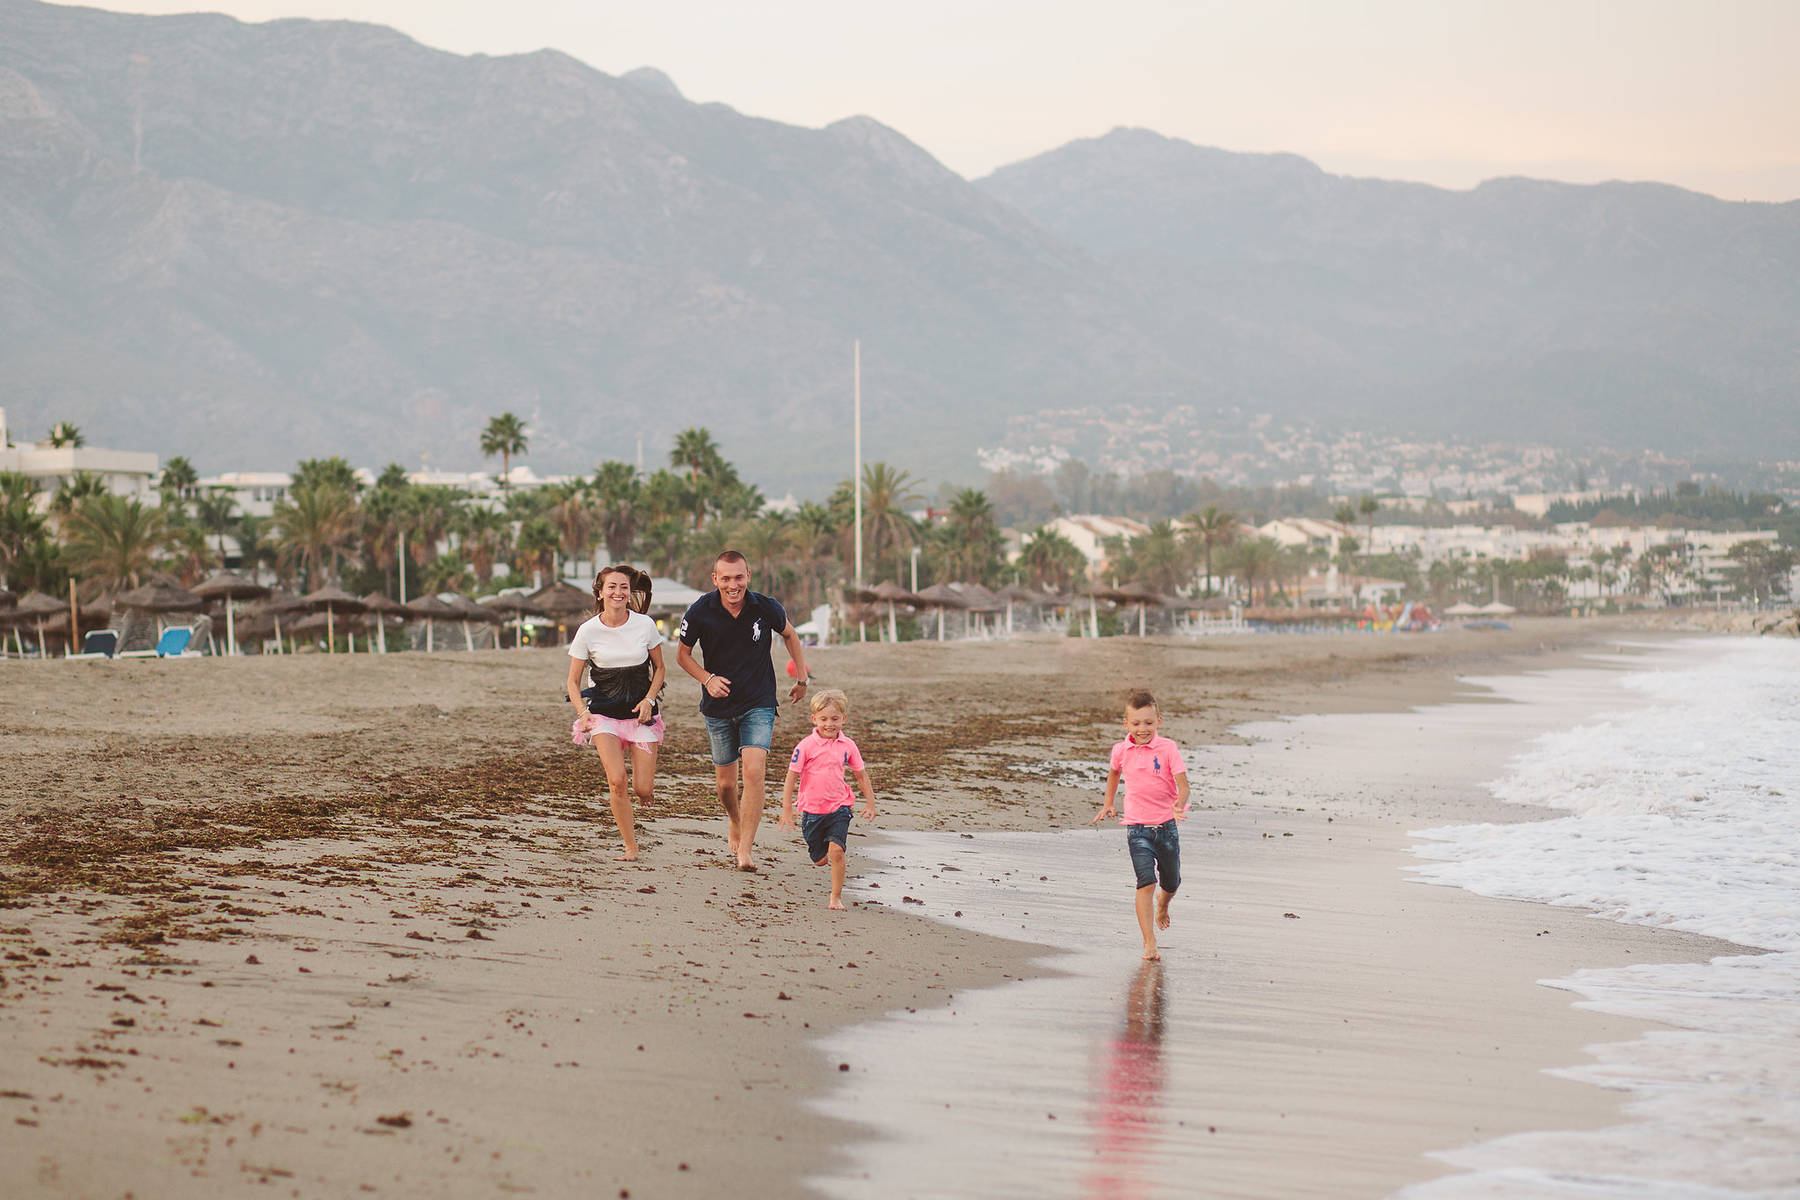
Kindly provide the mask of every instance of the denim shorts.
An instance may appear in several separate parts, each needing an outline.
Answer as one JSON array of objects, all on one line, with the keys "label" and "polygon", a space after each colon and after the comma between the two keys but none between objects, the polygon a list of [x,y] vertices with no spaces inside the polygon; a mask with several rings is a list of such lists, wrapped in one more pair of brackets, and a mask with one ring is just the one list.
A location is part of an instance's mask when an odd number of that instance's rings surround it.
[{"label": "denim shorts", "polygon": [[731,718],[704,717],[711,746],[712,760],[716,766],[728,766],[738,761],[744,748],[760,748],[766,752],[771,745],[777,710],[773,707],[757,707]]},{"label": "denim shorts", "polygon": [[853,814],[853,806],[848,805],[831,812],[818,814],[801,813],[801,827],[812,862],[816,864],[824,860],[828,853],[829,843],[835,843],[841,848],[846,847],[847,837]]},{"label": "denim shorts", "polygon": [[1172,819],[1160,825],[1127,825],[1127,843],[1136,876],[1137,887],[1142,888],[1160,883],[1162,891],[1173,894],[1180,886],[1179,839],[1177,822]]}]

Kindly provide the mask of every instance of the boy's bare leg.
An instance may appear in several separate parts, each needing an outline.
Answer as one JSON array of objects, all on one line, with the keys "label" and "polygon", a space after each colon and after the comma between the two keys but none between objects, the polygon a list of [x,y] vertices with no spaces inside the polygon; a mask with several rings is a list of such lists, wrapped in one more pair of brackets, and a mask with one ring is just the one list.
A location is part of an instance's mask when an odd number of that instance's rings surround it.
[{"label": "boy's bare leg", "polygon": [[832,910],[845,910],[841,895],[846,875],[846,861],[844,848],[833,842],[828,845],[827,859],[830,867],[830,891],[828,908]]},{"label": "boy's bare leg", "polygon": [[741,751],[742,785],[736,825],[737,835],[735,846],[739,871],[752,871],[756,869],[752,856],[755,835],[762,816],[765,803],[765,778],[767,751],[756,747],[743,747]]},{"label": "boy's bare leg", "polygon": [[735,855],[739,837],[738,765],[734,762],[723,766],[715,765],[715,776],[716,794],[728,820],[728,846]]},{"label": "boy's bare leg", "polygon": [[1157,891],[1156,900],[1155,922],[1157,930],[1167,930],[1171,923],[1169,908],[1174,894],[1163,890],[1159,887]]},{"label": "boy's bare leg", "polygon": [[602,763],[608,781],[609,805],[623,845],[623,853],[616,857],[621,861],[637,861],[638,849],[635,836],[633,807],[627,787],[625,754],[618,737],[596,733],[592,739],[596,752]]},{"label": "boy's bare leg", "polygon": [[1156,961],[1160,958],[1152,922],[1155,901],[1154,894],[1158,889],[1152,884],[1137,889],[1135,903],[1137,917],[1144,943],[1143,959],[1147,961]]}]

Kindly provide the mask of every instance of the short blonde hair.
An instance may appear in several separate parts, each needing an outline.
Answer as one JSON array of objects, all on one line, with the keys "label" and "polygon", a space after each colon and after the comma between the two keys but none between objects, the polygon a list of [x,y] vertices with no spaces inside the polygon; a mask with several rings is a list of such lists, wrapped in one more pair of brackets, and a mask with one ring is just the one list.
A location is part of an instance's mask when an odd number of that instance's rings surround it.
[{"label": "short blonde hair", "polygon": [[816,713],[829,706],[834,707],[847,716],[848,708],[847,697],[843,691],[833,688],[825,688],[813,694],[809,699],[810,712]]}]

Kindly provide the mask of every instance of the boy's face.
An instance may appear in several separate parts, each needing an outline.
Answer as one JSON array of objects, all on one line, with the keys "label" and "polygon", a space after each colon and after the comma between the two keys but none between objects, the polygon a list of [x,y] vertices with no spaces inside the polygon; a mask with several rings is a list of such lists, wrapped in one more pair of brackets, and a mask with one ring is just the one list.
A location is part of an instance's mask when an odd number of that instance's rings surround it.
[{"label": "boy's face", "polygon": [[834,705],[826,705],[812,713],[812,721],[816,732],[823,740],[834,740],[844,728],[846,717],[845,712]]},{"label": "boy's face", "polygon": [[1127,708],[1124,713],[1123,724],[1129,739],[1136,744],[1145,745],[1156,736],[1160,726],[1160,712],[1154,705],[1141,708]]}]

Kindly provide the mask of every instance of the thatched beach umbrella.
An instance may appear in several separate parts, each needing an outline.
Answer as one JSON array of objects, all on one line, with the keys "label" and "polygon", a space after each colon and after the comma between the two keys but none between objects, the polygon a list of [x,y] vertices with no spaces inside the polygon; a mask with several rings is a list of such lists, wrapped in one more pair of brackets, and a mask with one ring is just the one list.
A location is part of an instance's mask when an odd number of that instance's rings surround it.
[{"label": "thatched beach umbrella", "polygon": [[434,638],[434,622],[439,619],[455,619],[458,615],[457,611],[434,594],[428,593],[407,602],[404,607],[413,617],[425,620],[427,629],[426,652],[435,651]]},{"label": "thatched beach umbrella", "polygon": [[543,617],[548,615],[545,610],[520,595],[503,593],[482,598],[477,602],[499,615],[512,617],[515,623],[515,648],[524,648],[523,623],[525,616]]},{"label": "thatched beach umbrella", "polygon": [[548,617],[556,622],[559,640],[565,627],[571,619],[577,624],[596,613],[596,605],[592,595],[562,581],[558,581],[536,591],[529,597],[530,601],[540,607]]},{"label": "thatched beach umbrella", "polygon": [[27,625],[35,626],[40,657],[44,654],[44,634],[46,623],[52,623],[51,616],[63,614],[64,607],[62,602],[40,591],[33,589],[20,598],[8,614],[14,629],[16,647],[22,657],[24,652],[20,632],[21,627]]},{"label": "thatched beach umbrella", "polygon": [[500,625],[505,619],[491,610],[460,594],[452,592],[441,594],[448,606],[455,611],[462,624],[465,637],[465,650],[473,651],[473,642],[470,621]]},{"label": "thatched beach umbrella", "polygon": [[271,594],[271,589],[232,572],[220,571],[191,589],[193,594],[209,599],[224,599],[227,621],[227,639],[228,653],[233,655],[239,654],[235,633],[234,601],[266,598]]},{"label": "thatched beach umbrella", "polygon": [[887,609],[889,642],[897,642],[897,605],[906,605],[913,608],[922,607],[923,601],[916,595],[892,581],[882,581],[872,588],[864,589],[851,589],[854,599],[875,601],[885,604]]},{"label": "thatched beach umbrella", "polygon": [[385,630],[388,617],[406,618],[409,614],[404,605],[380,592],[373,591],[361,598],[366,611],[374,623],[378,640],[378,651],[384,655],[387,651],[385,640]]},{"label": "thatched beach umbrella", "polygon": [[[302,597],[300,602],[313,612],[323,611],[326,617],[327,643],[327,653],[334,653],[334,621],[336,613],[355,614],[363,612],[366,607],[360,599],[338,587],[329,585]],[[350,651],[354,653],[354,632],[350,636]]]},{"label": "thatched beach umbrella", "polygon": [[945,637],[944,613],[947,608],[968,609],[968,604],[959,593],[945,583],[939,583],[921,590],[917,595],[920,602],[925,606],[937,609],[937,640],[941,642]]}]

